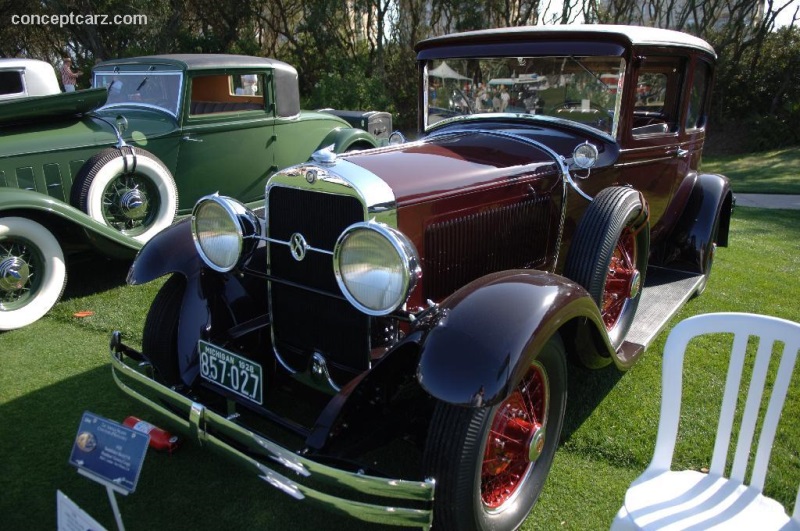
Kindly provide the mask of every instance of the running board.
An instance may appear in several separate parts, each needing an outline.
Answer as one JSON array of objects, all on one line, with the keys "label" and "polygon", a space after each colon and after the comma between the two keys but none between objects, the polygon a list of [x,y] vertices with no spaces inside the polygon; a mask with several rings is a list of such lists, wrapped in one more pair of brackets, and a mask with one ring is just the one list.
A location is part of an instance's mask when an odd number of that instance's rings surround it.
[{"label": "running board", "polygon": [[624,366],[630,366],[667,325],[669,321],[692,296],[696,291],[703,279],[703,275],[655,267],[650,267],[647,271],[645,285],[634,320],[624,342],[618,352],[618,357]]}]

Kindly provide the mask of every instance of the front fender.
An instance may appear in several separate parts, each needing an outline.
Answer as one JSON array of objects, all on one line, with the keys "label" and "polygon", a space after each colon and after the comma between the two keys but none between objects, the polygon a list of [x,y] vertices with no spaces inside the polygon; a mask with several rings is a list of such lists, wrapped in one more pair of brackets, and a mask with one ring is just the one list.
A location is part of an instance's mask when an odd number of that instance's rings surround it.
[{"label": "front fender", "polygon": [[377,147],[379,144],[375,137],[369,133],[361,129],[353,128],[340,128],[332,131],[328,134],[318,147],[318,149],[323,149],[333,145],[335,153],[342,153],[354,146],[362,146],[367,145],[370,147]]},{"label": "front fender", "polygon": [[131,258],[142,247],[142,243],[96,221],[80,210],[62,201],[44,194],[30,190],[2,187],[0,195],[0,216],[8,214],[35,219],[48,226],[53,233],[66,224],[82,229],[87,241],[100,251],[111,256],[119,258]]},{"label": "front fender", "polygon": [[190,218],[187,217],[160,232],[145,244],[137,255],[129,271],[127,279],[128,284],[133,285],[143,284],[172,273],[182,273],[187,279],[198,277],[203,265],[202,259],[197,252],[192,238]]},{"label": "front fender", "polygon": [[436,398],[452,404],[466,406],[486,406],[498,403],[524,374],[528,366],[551,336],[576,319],[597,330],[601,334],[593,334],[604,342],[599,351],[609,360],[615,354],[606,334],[598,308],[584,289],[566,278],[545,272],[532,270],[513,270],[485,276],[465,286],[442,302],[442,316],[424,338],[416,377],[423,389]]}]

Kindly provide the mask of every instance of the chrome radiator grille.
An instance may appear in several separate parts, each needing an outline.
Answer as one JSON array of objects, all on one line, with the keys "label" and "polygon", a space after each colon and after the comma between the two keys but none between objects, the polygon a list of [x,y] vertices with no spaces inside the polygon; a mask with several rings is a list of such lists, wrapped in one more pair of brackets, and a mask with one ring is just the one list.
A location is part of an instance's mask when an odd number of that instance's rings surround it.
[{"label": "chrome radiator grille", "polygon": [[[270,298],[275,348],[282,360],[294,370],[305,371],[314,352],[325,356],[332,378],[342,385],[354,374],[368,368],[369,357],[370,319],[345,300],[335,281],[331,254],[309,251],[302,261],[295,260],[286,244],[269,242],[270,275],[277,280],[270,282]],[[288,243],[293,234],[301,234],[309,246],[332,252],[337,238],[345,228],[353,223],[364,220],[364,207],[356,197],[285,187],[272,187],[267,197],[268,213],[268,238]]]}]

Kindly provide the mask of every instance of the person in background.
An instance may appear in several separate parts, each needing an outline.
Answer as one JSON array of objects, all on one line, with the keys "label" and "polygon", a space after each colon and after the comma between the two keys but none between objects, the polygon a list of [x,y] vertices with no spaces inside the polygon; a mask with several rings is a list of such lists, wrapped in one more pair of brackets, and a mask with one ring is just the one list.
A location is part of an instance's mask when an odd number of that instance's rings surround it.
[{"label": "person in background", "polygon": [[74,92],[77,79],[83,73],[79,70],[75,71],[72,70],[72,60],[68,57],[64,57],[61,69],[61,77],[65,92]]}]

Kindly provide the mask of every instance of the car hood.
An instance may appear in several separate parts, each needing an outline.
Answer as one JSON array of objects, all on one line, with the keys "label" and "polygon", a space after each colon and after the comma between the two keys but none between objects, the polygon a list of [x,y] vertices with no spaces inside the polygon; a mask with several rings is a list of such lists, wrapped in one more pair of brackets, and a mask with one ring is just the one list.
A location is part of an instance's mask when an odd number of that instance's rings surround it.
[{"label": "car hood", "polygon": [[76,116],[80,116],[96,109],[105,104],[108,92],[104,89],[90,89],[74,92],[53,94],[44,96],[35,96],[0,102],[0,125],[7,126],[45,120],[51,121],[56,120],[74,120]]},{"label": "car hood", "polygon": [[73,117],[57,120],[34,121],[27,123],[18,123],[0,128],[0,156],[8,156],[35,152],[68,150],[85,147],[115,145],[117,141],[115,127],[117,116],[125,116],[128,126],[122,137],[127,141],[141,146],[148,139],[165,135],[175,130],[177,126],[174,118],[164,113],[124,109],[114,109],[115,112],[95,112],[89,115]]},{"label": "car hood", "polygon": [[497,186],[511,179],[534,174],[551,175],[560,172],[559,165],[552,152],[515,135],[482,131],[457,131],[431,136],[421,141],[404,144],[394,148],[373,150],[348,156],[347,160],[370,171],[391,187],[398,205],[433,200],[444,195],[451,195]]}]

